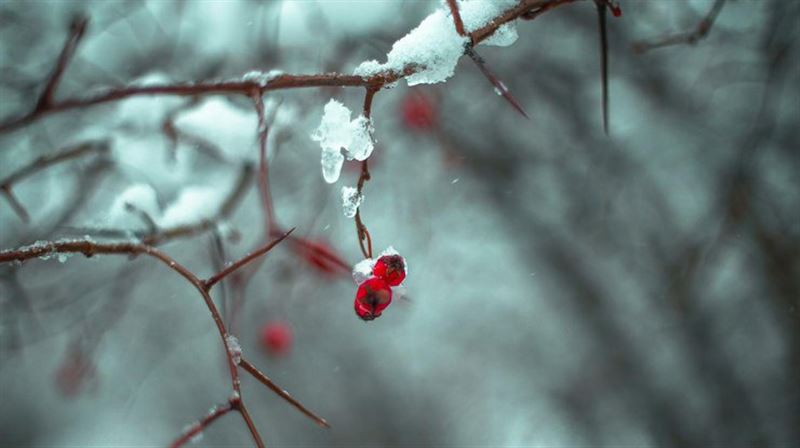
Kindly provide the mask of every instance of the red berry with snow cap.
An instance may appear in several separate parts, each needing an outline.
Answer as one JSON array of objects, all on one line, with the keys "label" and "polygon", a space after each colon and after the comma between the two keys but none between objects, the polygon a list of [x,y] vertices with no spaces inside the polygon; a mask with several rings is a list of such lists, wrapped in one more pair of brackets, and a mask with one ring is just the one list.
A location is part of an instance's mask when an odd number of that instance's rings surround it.
[{"label": "red berry with snow cap", "polygon": [[373,320],[381,315],[382,311],[388,307],[391,302],[392,296],[392,292],[388,283],[381,278],[371,277],[359,285],[354,302],[354,308],[357,315],[363,320],[368,321]]},{"label": "red berry with snow cap", "polygon": [[406,274],[404,258],[399,255],[395,254],[385,255],[378,258],[373,269],[373,275],[383,279],[391,286],[398,286],[404,281]]}]

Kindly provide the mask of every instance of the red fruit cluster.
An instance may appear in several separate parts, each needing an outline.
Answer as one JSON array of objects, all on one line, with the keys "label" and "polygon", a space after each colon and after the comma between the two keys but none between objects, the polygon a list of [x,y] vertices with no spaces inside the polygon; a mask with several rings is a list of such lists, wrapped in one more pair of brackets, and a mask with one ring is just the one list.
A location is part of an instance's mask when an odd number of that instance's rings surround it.
[{"label": "red fruit cluster", "polygon": [[357,291],[354,303],[354,308],[358,317],[365,321],[371,321],[381,316],[383,310],[390,305],[392,298],[392,291],[391,287],[400,285],[406,277],[405,263],[401,255],[382,255],[376,262],[373,268],[371,277],[360,284]]}]

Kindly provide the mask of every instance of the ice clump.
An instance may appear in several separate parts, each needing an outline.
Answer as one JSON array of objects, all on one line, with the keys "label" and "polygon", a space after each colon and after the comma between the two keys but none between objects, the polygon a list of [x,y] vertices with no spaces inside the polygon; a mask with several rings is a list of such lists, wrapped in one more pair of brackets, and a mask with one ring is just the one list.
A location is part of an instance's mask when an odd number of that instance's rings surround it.
[{"label": "ice clump", "polygon": [[355,217],[359,207],[363,201],[364,197],[356,188],[345,186],[341,189],[342,204],[344,214],[347,218],[351,218]]},{"label": "ice clump", "polygon": [[[458,61],[470,39],[457,33],[449,9],[440,8],[424,19],[419,26],[394,43],[387,57],[387,61],[382,64],[375,60],[365,61],[355,69],[354,74],[363,77],[369,77],[384,71],[400,74],[407,68],[413,68],[417,71],[405,77],[408,85],[440,83],[452,76]],[[473,0],[458,2],[459,11],[467,34],[487,25],[496,17],[517,4],[515,0]],[[513,44],[518,37],[514,23],[507,23],[500,26],[493,35],[481,42],[486,45],[505,46]]]},{"label": "ice clump", "polygon": [[372,133],[373,129],[369,120],[363,115],[351,120],[352,113],[348,108],[332,98],[324,107],[324,113],[320,125],[311,135],[312,140],[319,142],[322,149],[321,160],[323,177],[327,183],[334,183],[338,180],[345,157],[361,161],[369,157],[374,149]]}]

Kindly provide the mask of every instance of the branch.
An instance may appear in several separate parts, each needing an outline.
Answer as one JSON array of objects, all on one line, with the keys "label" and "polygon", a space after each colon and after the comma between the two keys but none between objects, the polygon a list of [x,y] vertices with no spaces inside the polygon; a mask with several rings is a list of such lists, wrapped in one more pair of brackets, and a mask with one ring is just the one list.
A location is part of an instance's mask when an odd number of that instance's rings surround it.
[{"label": "branch", "polygon": [[212,408],[211,411],[197,422],[189,427],[181,436],[170,445],[171,448],[178,448],[189,442],[201,433],[216,420],[221,417],[234,410],[231,399],[222,405],[218,405]]},{"label": "branch", "polygon": [[[367,258],[372,258],[372,242],[370,234],[365,225],[363,224],[360,213],[360,206],[356,209],[355,221],[359,245],[363,255]],[[367,88],[364,101],[363,114],[366,119],[371,121],[371,112],[374,96],[378,89]],[[362,161],[361,166],[361,172],[357,184],[357,193],[360,195],[365,184],[371,177],[368,167],[368,158]]]},{"label": "branch", "polygon": [[108,141],[103,140],[85,142],[66,148],[54,154],[44,155],[39,157],[27,165],[12,173],[0,181],[0,190],[9,202],[10,205],[24,222],[28,222],[29,218],[28,214],[23,206],[13,193],[14,184],[47,168],[62,162],[71,160],[95,153],[101,154],[108,153],[109,148]]},{"label": "branch", "polygon": [[326,428],[330,428],[330,426],[325,419],[318,416],[304,406],[289,394],[289,393],[278,386],[268,377],[247,360],[242,358],[239,365],[247,372],[251,374],[255,378],[293,406],[301,412],[310,418],[321,427]]},{"label": "branch", "polygon": [[693,30],[665,36],[647,41],[640,41],[633,44],[633,50],[637,53],[641,54],[654,49],[659,48],[676,45],[686,45],[684,44],[694,45],[700,40],[706,37],[711,28],[724,5],[727,0],[716,0],[706,15]]},{"label": "branch", "polygon": [[87,28],[88,22],[88,18],[84,17],[75,17],[70,26],[70,32],[67,38],[53,70],[37,103],[35,110],[43,110],[52,105],[55,92],[64,73],[69,63],[73,58],[75,51]]},{"label": "branch", "polygon": [[457,33],[461,36],[465,36],[466,33],[462,19],[457,5],[456,0],[447,0],[447,3],[454,21],[455,28]]},{"label": "branch", "polygon": [[252,261],[264,255],[281,242],[293,232],[296,228],[292,228],[281,236],[262,247],[245,256],[233,263],[203,282],[204,288],[209,290],[217,283],[233,272],[245,266]]},{"label": "branch", "polygon": [[603,0],[595,0],[598,17],[598,26],[600,37],[601,74],[602,108],[602,116],[603,130],[607,136],[609,133],[609,104],[608,81],[608,48],[606,15],[606,2]]},{"label": "branch", "polygon": [[[136,96],[174,95],[178,96],[215,95],[241,95],[249,97],[254,90],[261,93],[278,90],[317,87],[364,87],[378,90],[416,72],[422,68],[423,64],[411,63],[399,71],[387,70],[368,77],[335,73],[304,75],[283,74],[275,77],[266,82],[251,80],[213,81],[165,85],[139,86],[130,86],[111,89],[106,92],[83,98],[74,98],[51,102],[36,107],[27,114],[0,124],[0,133],[12,131],[28,125],[48,115],[61,112],[114,102]],[[474,46],[488,38],[501,26],[535,10],[549,10],[561,5],[574,2],[579,0],[521,0],[519,4],[490,21],[483,27],[468,34]]]},{"label": "branch", "polygon": [[472,59],[486,78],[494,87],[496,93],[508,101],[514,109],[526,118],[529,118],[517,100],[513,97],[505,84],[497,78],[497,77],[488,67],[484,59],[476,53],[473,47],[468,46],[466,50],[467,55]]}]

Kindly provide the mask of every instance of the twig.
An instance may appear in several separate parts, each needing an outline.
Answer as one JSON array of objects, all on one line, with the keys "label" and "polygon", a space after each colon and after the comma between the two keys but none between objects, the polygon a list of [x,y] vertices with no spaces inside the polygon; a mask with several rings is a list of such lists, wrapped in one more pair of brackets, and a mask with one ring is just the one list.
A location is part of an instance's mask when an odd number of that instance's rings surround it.
[{"label": "twig", "polygon": [[221,417],[234,410],[231,399],[229,401],[223,404],[213,407],[211,411],[194,424],[169,446],[172,448],[178,448],[189,442],[201,433],[216,420]]},{"label": "twig", "polygon": [[267,222],[267,228],[266,235],[270,237],[277,228],[273,204],[269,187],[269,169],[267,161],[267,147],[268,129],[262,93],[255,88],[251,93],[258,119],[259,166],[258,186],[263,208],[266,214]]},{"label": "twig", "polygon": [[607,136],[609,133],[609,106],[608,83],[608,50],[606,14],[607,9],[605,0],[595,0],[598,16],[598,26],[600,37],[601,74],[602,106],[602,116],[603,130]]},{"label": "twig", "polygon": [[455,28],[457,33],[461,36],[465,36],[466,34],[463,22],[457,5],[456,0],[447,0],[447,3],[454,21]]},{"label": "twig", "polygon": [[476,64],[482,73],[493,86],[497,94],[501,96],[511,104],[514,109],[526,118],[529,118],[517,100],[513,97],[505,84],[497,78],[497,77],[487,66],[485,61],[475,50],[471,45],[466,48],[466,53]]},{"label": "twig", "polygon": [[70,26],[70,32],[67,38],[53,70],[37,103],[35,110],[44,110],[52,105],[55,92],[66,69],[73,57],[76,49],[80,41],[84,35],[88,24],[88,18],[84,17],[75,17]]},{"label": "twig", "polygon": [[239,365],[247,372],[251,374],[255,378],[289,403],[301,412],[310,418],[321,427],[326,428],[330,428],[330,426],[324,418],[318,416],[304,406],[293,397],[289,393],[278,386],[267,376],[247,360],[242,358]]},{"label": "twig", "polygon": [[[355,221],[359,246],[363,255],[367,258],[372,258],[372,242],[370,234],[363,222],[360,213],[360,207],[356,209]],[[371,88],[367,88],[365,95],[363,110],[364,117],[371,121],[371,112],[374,96],[378,89]],[[368,166],[368,158],[362,161],[360,175],[357,184],[357,193],[360,195],[366,182],[371,178]],[[367,243],[365,247],[365,242]]]},{"label": "twig", "polygon": [[13,188],[16,183],[47,168],[59,163],[79,158],[94,153],[107,153],[109,149],[108,141],[103,140],[99,140],[80,143],[62,150],[54,154],[44,155],[39,157],[30,163],[4,178],[0,182],[0,189],[7,199],[10,205],[24,222],[28,222],[29,216],[24,207],[13,193]]},{"label": "twig", "polygon": [[691,45],[695,44],[700,40],[706,37],[711,28],[724,5],[727,0],[715,0],[715,1],[706,15],[697,25],[693,30],[669,35],[647,41],[640,41],[633,44],[633,50],[637,53],[641,54],[654,49],[670,46],[687,44]]},{"label": "twig", "polygon": [[291,234],[295,229],[294,227],[287,232],[259,249],[254,251],[238,260],[203,282],[205,289],[208,290],[231,273],[243,267],[252,261],[264,255]]}]

